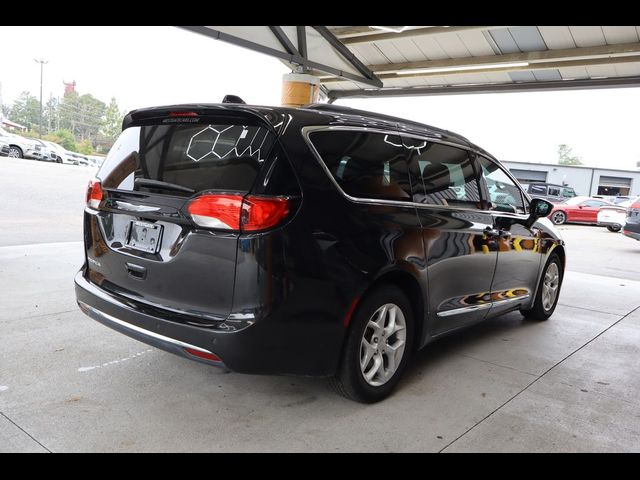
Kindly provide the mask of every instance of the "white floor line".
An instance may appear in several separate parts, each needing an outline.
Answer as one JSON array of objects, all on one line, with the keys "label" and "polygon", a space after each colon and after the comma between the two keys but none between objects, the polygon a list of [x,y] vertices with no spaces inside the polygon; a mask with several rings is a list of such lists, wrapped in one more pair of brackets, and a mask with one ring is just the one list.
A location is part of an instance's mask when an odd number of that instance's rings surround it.
[{"label": "white floor line", "polygon": [[144,351],[136,353],[124,358],[103,363],[104,364],[98,365],[78,368],[77,371],[82,373],[100,368],[109,366],[113,365],[132,359],[136,358],[146,353],[154,351],[153,349],[149,349]]}]

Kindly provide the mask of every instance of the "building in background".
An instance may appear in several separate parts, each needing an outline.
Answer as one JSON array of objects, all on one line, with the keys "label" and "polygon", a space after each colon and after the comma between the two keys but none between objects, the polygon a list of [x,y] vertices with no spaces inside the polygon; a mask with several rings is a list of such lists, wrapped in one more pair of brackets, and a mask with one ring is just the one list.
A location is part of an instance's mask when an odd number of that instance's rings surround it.
[{"label": "building in background", "polygon": [[5,129],[9,131],[16,132],[16,131],[21,132],[27,131],[27,127],[23,125],[13,122],[8,119],[4,117],[3,117],[0,123],[0,126]]},{"label": "building in background", "polygon": [[640,171],[599,168],[584,166],[568,166],[556,164],[543,164],[512,161],[503,161],[503,163],[522,184],[537,181],[573,187],[577,194],[586,196],[599,195],[640,195]]}]

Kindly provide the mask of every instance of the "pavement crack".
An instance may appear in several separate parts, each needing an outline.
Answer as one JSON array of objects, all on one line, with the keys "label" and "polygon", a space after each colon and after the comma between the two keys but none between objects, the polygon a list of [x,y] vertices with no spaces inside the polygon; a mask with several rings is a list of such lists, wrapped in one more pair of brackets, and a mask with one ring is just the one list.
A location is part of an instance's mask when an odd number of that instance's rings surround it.
[{"label": "pavement crack", "polygon": [[549,368],[519,391],[512,396],[476,423],[439,450],[438,453],[441,453],[449,447],[474,429],[492,416],[513,400],[524,392],[541,379],[547,374],[575,354],[590,344],[612,328],[617,325],[626,318],[640,309],[639,305],[604,329],[590,340],[574,350]]},{"label": "pavement crack", "polygon": [[57,312],[45,313],[34,315],[29,315],[25,317],[20,317],[12,319],[14,320],[23,320],[48,316],[58,315],[80,311],[77,307],[73,309]]},{"label": "pavement crack", "polygon": [[5,414],[2,412],[0,412],[0,415],[8,421],[25,434],[49,453],[52,453],[52,451],[39,441],[23,428]]},{"label": "pavement crack", "polygon": [[538,377],[538,375],[537,374],[521,370],[520,370],[516,368],[485,360],[466,354],[462,353],[458,353],[459,355],[478,361],[488,364],[518,372],[524,374],[536,377]]},{"label": "pavement crack", "polygon": [[584,307],[558,302],[558,305],[561,305],[565,307],[578,309],[585,310],[590,312],[594,312],[604,314],[622,317],[623,316],[627,314],[625,314],[615,313],[593,309],[592,308]]}]

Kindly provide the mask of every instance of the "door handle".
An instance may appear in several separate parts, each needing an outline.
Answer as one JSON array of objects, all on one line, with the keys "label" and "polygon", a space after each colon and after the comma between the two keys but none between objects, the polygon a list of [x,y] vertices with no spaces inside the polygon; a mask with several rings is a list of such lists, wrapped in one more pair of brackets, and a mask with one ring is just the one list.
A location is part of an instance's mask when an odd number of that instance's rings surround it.
[{"label": "door handle", "polygon": [[132,277],[140,280],[145,279],[147,273],[147,269],[145,267],[131,263],[126,263],[127,274]]}]

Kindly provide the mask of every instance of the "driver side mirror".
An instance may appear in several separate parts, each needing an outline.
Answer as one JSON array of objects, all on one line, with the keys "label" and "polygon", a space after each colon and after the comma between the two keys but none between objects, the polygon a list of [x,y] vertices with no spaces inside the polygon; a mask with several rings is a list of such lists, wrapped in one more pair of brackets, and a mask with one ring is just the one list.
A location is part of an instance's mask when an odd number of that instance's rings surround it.
[{"label": "driver side mirror", "polygon": [[530,213],[529,217],[526,222],[526,225],[529,229],[537,219],[548,216],[555,206],[550,202],[546,200],[539,198],[532,198],[530,205]]}]

